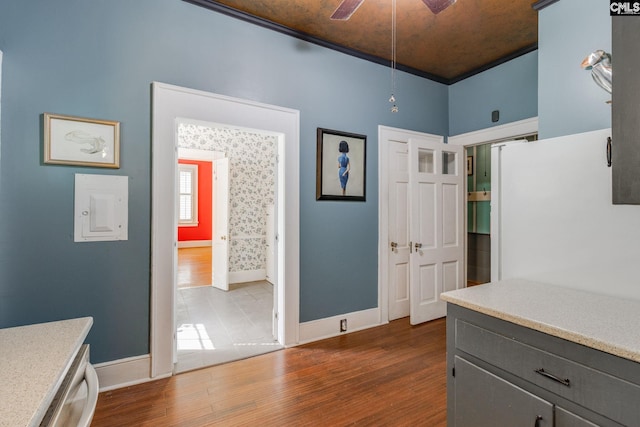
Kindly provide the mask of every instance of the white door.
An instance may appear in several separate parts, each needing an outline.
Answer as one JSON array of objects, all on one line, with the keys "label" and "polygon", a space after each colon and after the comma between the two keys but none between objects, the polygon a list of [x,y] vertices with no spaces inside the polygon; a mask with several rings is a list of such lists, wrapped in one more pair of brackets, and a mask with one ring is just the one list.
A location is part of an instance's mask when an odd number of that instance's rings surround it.
[{"label": "white door", "polygon": [[410,259],[409,236],[409,217],[408,213],[409,193],[408,147],[406,143],[388,140],[389,189],[388,225],[389,241],[389,286],[388,290],[389,300],[389,321],[409,316],[410,312],[409,285],[409,265]]},{"label": "white door", "polygon": [[276,271],[276,256],[277,242],[275,232],[275,205],[268,205],[266,213],[266,280],[273,285],[272,330],[274,341],[278,341],[278,318],[277,314],[278,300],[278,291]]},{"label": "white door", "polygon": [[275,228],[274,205],[268,205],[266,212],[266,280],[273,284],[275,283],[275,251],[277,243],[275,240]]},{"label": "white door", "polygon": [[412,137],[409,141],[410,207],[410,323],[416,324],[446,316],[446,303],[440,299],[440,293],[464,287],[464,238],[463,234],[464,226],[464,179],[466,175],[463,171],[463,147],[450,145]]},{"label": "white door", "polygon": [[212,250],[212,284],[213,286],[226,291],[229,289],[229,229],[228,225],[229,213],[229,158],[215,159],[214,166],[214,195],[213,200],[214,224]]}]

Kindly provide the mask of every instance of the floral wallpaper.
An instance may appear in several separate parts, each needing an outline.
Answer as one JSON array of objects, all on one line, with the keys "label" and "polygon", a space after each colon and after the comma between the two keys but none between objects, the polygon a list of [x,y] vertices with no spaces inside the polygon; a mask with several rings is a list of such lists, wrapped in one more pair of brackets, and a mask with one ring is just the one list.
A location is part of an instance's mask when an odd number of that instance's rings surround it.
[{"label": "floral wallpaper", "polygon": [[181,122],[178,126],[178,147],[223,152],[230,160],[230,215],[229,219],[230,237],[230,272],[251,271],[266,268],[266,214],[268,206],[275,202],[276,136],[246,130],[226,128],[217,128]]}]

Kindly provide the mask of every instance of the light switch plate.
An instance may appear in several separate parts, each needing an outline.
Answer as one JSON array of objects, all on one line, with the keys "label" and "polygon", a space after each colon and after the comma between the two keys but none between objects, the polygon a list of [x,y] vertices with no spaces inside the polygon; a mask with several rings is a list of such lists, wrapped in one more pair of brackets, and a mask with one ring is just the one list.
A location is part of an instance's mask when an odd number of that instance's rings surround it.
[{"label": "light switch plate", "polygon": [[75,174],[74,242],[128,240],[128,177],[124,176],[84,174]]}]

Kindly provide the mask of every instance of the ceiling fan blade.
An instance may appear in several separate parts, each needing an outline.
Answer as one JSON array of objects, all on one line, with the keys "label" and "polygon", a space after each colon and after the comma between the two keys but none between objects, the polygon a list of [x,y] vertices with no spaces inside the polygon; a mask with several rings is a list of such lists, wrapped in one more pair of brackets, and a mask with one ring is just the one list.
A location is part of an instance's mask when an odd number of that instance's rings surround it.
[{"label": "ceiling fan blade", "polygon": [[362,4],[364,0],[343,0],[342,2],[330,17],[333,20],[348,20],[351,16],[358,8]]},{"label": "ceiling fan blade", "polygon": [[456,0],[422,0],[429,9],[435,14],[437,14],[444,10],[448,7],[456,2]]}]

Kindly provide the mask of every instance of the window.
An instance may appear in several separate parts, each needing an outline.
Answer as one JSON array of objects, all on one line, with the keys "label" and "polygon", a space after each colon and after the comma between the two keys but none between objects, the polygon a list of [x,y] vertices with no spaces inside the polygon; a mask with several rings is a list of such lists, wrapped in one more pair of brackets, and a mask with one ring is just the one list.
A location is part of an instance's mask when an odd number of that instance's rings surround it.
[{"label": "window", "polygon": [[198,166],[190,164],[179,164],[179,194],[178,199],[179,221],[179,225],[184,226],[198,226],[198,211],[197,207],[198,193],[197,185],[198,179]]}]

